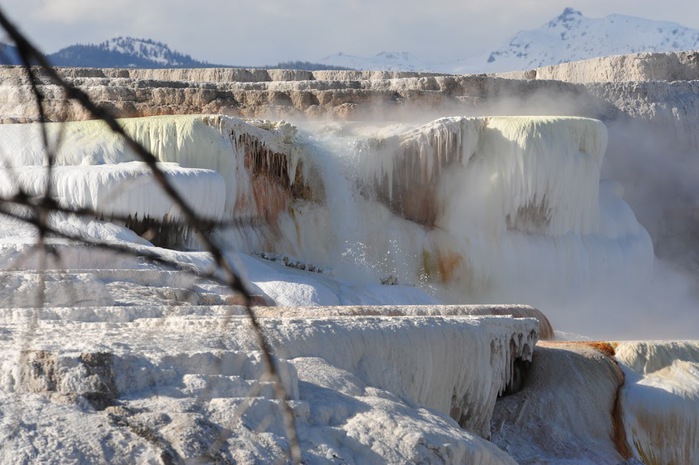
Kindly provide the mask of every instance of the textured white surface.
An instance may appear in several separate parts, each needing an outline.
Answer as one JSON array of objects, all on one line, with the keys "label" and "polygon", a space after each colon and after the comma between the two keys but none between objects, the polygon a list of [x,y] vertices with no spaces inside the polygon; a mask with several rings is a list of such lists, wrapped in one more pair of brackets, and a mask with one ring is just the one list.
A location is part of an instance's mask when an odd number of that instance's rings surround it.
[{"label": "textured white surface", "polygon": [[[600,169],[606,145],[607,131],[600,122],[583,118],[495,117],[487,118],[444,118],[414,129],[396,128],[370,132],[349,126],[323,136],[308,158],[331,189],[326,189],[326,205],[294,204],[292,213],[279,219],[284,236],[276,251],[305,258],[341,273],[357,276],[396,276],[401,283],[445,285],[456,302],[501,301],[525,301],[539,305],[546,300],[581,294],[617,281],[630,285],[647,282],[653,269],[652,241],[619,194],[618,186],[611,182],[600,183]],[[435,225],[424,225],[400,216],[404,211],[431,214]]]},{"label": "textured white surface", "polygon": [[601,18],[587,18],[581,12],[567,7],[562,14],[549,22],[534,30],[522,31],[513,37],[507,45],[491,53],[486,64],[481,69],[485,71],[511,71],[537,68],[542,66],[597,57],[642,52],[657,52],[695,50],[699,44],[699,31],[688,28],[673,22],[659,21],[623,15],[614,14]]},{"label": "textured white surface", "polygon": [[615,435],[614,409],[618,391],[623,383],[623,374],[611,358],[584,344],[579,343],[543,342],[536,347],[533,366],[527,373],[526,383],[521,391],[498,401],[493,417],[492,432],[492,441],[504,450],[508,450],[518,463],[574,463],[578,465],[618,465],[624,461],[623,456],[617,448],[612,439]]},{"label": "textured white surface", "polygon": [[[86,208],[100,213],[107,217],[113,216],[130,217],[134,219],[152,218],[166,222],[181,220],[179,210],[153,179],[150,169],[141,161],[98,165],[56,166],[52,171],[52,195],[59,199],[59,204],[73,209]],[[185,198],[191,208],[203,217],[217,222],[223,218],[226,187],[222,177],[217,172],[210,170],[183,168],[174,163],[159,163],[158,167],[177,191]],[[40,196],[45,192],[47,172],[44,166],[27,166],[20,169],[0,169],[0,195],[9,199],[21,191],[30,196]]]},{"label": "textured white surface", "polygon": [[[19,433],[4,442],[1,453],[11,463],[33,458],[44,463],[127,462],[169,453],[194,460],[210,454],[249,463],[264,463],[283,457],[286,441],[273,391],[265,378],[255,340],[239,308],[226,306],[192,307],[182,303],[175,307],[145,306],[105,306],[74,308],[6,309],[0,317],[3,333],[0,386],[0,402],[6,406],[0,429]],[[266,317],[259,320],[277,356],[277,361],[295,415],[305,463],[325,463],[333,454],[347,463],[401,463],[419,461],[453,463],[514,464],[506,454],[478,436],[489,434],[489,419],[497,394],[508,384],[514,357],[530,358],[536,338],[536,320],[499,317],[396,317],[380,316],[345,318],[323,316],[323,308],[316,308],[317,317],[301,318]],[[176,274],[162,275],[93,270],[92,280],[118,293],[117,283],[126,280],[174,285],[183,279]],[[44,415],[61,418],[56,425],[44,423],[39,428],[23,427]],[[108,398],[107,406],[95,409],[88,403],[99,396]],[[455,411],[464,413],[462,430],[448,415]],[[95,290],[73,286],[76,296]],[[79,423],[92,425],[86,435],[79,432]],[[212,446],[222,430],[228,430],[217,447]]]},{"label": "textured white surface", "polygon": [[635,81],[689,81],[696,80],[699,76],[699,68],[696,61],[696,52],[678,52],[654,53],[650,52],[621,55],[607,56],[546,66],[532,70],[527,70],[497,74],[502,77],[517,79],[531,79],[554,80],[577,83],[595,83]]},{"label": "textured white surface", "polygon": [[[253,126],[235,118],[195,116],[127,120],[125,126],[152,150],[187,198],[221,214],[264,211],[272,233],[259,239],[255,227],[216,232],[231,250],[227,257],[246,273],[253,294],[285,305],[427,304],[454,299],[516,300],[585,294],[597,286],[643,283],[654,262],[650,239],[620,196],[618,185],[598,179],[607,134],[601,122],[578,118],[448,118],[417,128],[375,129],[363,132],[353,127],[328,127],[316,137],[282,124],[257,122]],[[262,373],[254,336],[227,294],[213,283],[194,283],[131,257],[118,257],[49,237],[61,260],[48,257],[48,268],[79,268],[84,271],[30,271],[42,266],[42,254],[30,253],[37,234],[31,227],[3,219],[0,230],[3,266],[21,270],[5,273],[0,339],[0,404],[7,406],[0,427],[9,438],[1,452],[6,461],[153,463],[180,458],[266,464],[283,456],[286,445],[277,403]],[[266,316],[260,320],[276,353],[308,463],[391,463],[422,462],[514,464],[507,454],[479,437],[488,437],[496,397],[515,376],[514,358],[530,359],[537,320],[500,317],[396,316],[383,316]],[[91,199],[102,189],[126,188],[143,175],[143,167],[95,122],[67,125],[56,169],[57,195],[67,204],[112,207]],[[647,385],[672,393],[661,404],[684,417],[653,409],[654,426],[675,421],[662,431],[688,430],[687,440],[696,421],[696,361],[681,358],[691,349],[670,350],[651,374],[647,367],[640,381],[624,388],[625,422],[630,439],[638,438],[637,452],[661,433],[643,428]],[[213,263],[205,253],[159,249],[123,227],[56,214],[49,223],[86,237],[120,243],[203,271]],[[0,126],[2,153],[14,162],[3,174],[40,189],[43,160],[34,126]],[[571,428],[577,406],[570,400],[555,424],[589,436],[576,451],[608,436],[608,402],[615,394],[612,384],[600,379],[606,400],[598,405],[588,391],[591,424]],[[147,199],[119,200],[116,205],[163,216],[167,206],[146,190]],[[408,219],[398,214],[417,200],[427,200],[435,215]],[[255,242],[271,249],[281,260],[259,259],[245,254]],[[291,187],[298,176],[317,181],[293,198]],[[618,359],[635,370],[656,362],[624,360],[623,344]],[[33,291],[43,288],[47,301],[40,310]],[[279,195],[287,195],[275,210],[257,201],[277,202]],[[569,370],[586,387],[580,365]],[[37,418],[62,418],[55,426]],[[80,425],[90,425],[90,432],[80,435]],[[671,456],[678,441],[663,449]],[[636,345],[631,354],[647,353]],[[433,186],[423,191],[411,186]]]},{"label": "textured white surface", "polygon": [[699,443],[696,438],[699,433],[699,341],[629,342],[620,344],[617,350],[617,358],[625,369],[626,381],[621,393],[623,420],[629,442],[636,457],[648,465],[675,463],[692,463],[699,454]]}]

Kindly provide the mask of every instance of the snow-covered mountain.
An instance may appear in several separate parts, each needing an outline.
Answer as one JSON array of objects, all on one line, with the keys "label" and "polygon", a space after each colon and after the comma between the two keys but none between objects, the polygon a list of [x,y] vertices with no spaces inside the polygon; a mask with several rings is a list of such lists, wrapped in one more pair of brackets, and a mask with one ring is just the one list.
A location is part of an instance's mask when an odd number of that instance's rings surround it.
[{"label": "snow-covered mountain", "polygon": [[[455,73],[459,74],[512,71],[604,56],[644,52],[686,51],[699,48],[699,30],[694,30],[673,22],[659,21],[615,14],[602,18],[587,18],[581,12],[571,8],[566,8],[561,14],[537,29],[522,31],[516,34],[502,47],[470,57],[455,57],[451,60],[438,62],[416,56],[408,52],[383,51],[374,56],[364,57],[341,53],[333,54],[320,60],[320,66],[314,63],[286,62],[271,67],[300,67],[304,69],[314,69],[339,67],[344,69]],[[90,67],[134,67],[141,68],[206,67],[219,66],[196,60],[189,56],[172,50],[166,44],[152,40],[127,37],[119,37],[97,44],[70,46],[48,56],[52,63],[61,66]],[[11,52],[0,56],[0,64],[15,64]]]},{"label": "snow-covered mountain", "polygon": [[460,74],[510,71],[535,68],[543,66],[604,56],[646,52],[660,52],[693,50],[699,48],[699,31],[671,22],[653,20],[615,14],[602,18],[587,18],[581,12],[567,7],[560,15],[536,29],[519,32],[510,39],[507,44],[493,51],[480,54],[473,57],[455,57],[455,61],[439,63],[430,62],[405,52],[399,53],[384,52],[372,57],[357,57],[341,53],[327,57],[321,61],[325,64],[340,65],[362,70],[391,70],[445,72]]},{"label": "snow-covered mountain", "polygon": [[699,48],[699,31],[687,28],[675,22],[658,21],[616,14],[601,18],[587,18],[579,11],[567,7],[562,14],[537,29],[519,32],[504,46],[488,54],[486,71],[505,71],[534,68],[559,63],[604,56],[644,52],[658,52],[691,50]]},{"label": "snow-covered mountain", "polygon": [[166,44],[148,39],[141,39],[129,37],[117,37],[96,45],[92,44],[84,45],[79,44],[67,47],[55,53],[48,55],[49,61],[58,66],[95,67],[128,67],[151,68],[188,67],[209,67],[213,65],[193,59],[192,57],[170,49]]},{"label": "snow-covered mountain", "polygon": [[[117,37],[98,44],[78,44],[69,46],[47,56],[51,63],[57,66],[76,67],[121,68],[195,68],[218,67],[238,67],[241,65],[212,64],[194,59],[190,56],[173,50],[167,44],[149,39],[143,39],[128,37]],[[317,70],[335,69],[339,70],[352,69],[346,66],[334,66],[303,61],[286,61],[270,65],[263,68]],[[15,46],[0,42],[0,65],[15,65],[20,63]]]}]

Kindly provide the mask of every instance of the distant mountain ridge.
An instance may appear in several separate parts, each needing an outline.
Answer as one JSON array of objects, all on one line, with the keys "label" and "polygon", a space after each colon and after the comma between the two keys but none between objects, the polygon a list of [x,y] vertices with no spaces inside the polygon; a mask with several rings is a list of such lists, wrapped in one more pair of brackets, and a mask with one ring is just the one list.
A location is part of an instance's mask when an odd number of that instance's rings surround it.
[{"label": "distant mountain ridge", "polygon": [[[337,53],[321,59],[319,63],[288,61],[269,66],[255,66],[259,68],[286,68],[310,70],[335,69],[448,73],[459,74],[492,73],[523,70],[598,57],[645,52],[689,51],[699,49],[699,30],[694,30],[673,22],[652,20],[615,14],[600,18],[587,18],[580,11],[566,7],[562,13],[539,28],[518,32],[503,47],[471,57],[456,57],[452,60],[440,62],[425,60],[410,53],[385,51],[370,57],[363,57],[342,53]],[[214,67],[250,67],[243,65],[219,65],[197,60],[188,55],[171,50],[166,44],[148,39],[118,37],[98,44],[73,45],[48,55],[49,60],[57,66],[115,68],[191,68]],[[13,46],[0,43],[0,64],[17,64],[18,60]]]},{"label": "distant mountain ridge", "polygon": [[[66,47],[57,52],[46,55],[49,61],[56,66],[96,68],[148,68],[152,69],[173,68],[181,68],[244,67],[237,66],[214,64],[194,59],[189,55],[172,50],[166,44],[149,39],[143,39],[128,37],[117,37],[98,44],[78,44]],[[312,70],[326,69],[335,70],[344,70],[349,68],[302,61],[289,61],[270,66],[260,66],[256,68],[282,68]],[[15,65],[20,64],[16,49],[13,45],[0,42],[0,65]]]},{"label": "distant mountain ridge", "polygon": [[431,67],[429,63],[422,61],[413,55],[407,52],[387,52],[383,51],[372,57],[360,57],[347,54],[340,52],[326,57],[320,60],[320,63],[329,66],[338,66],[350,69],[363,70],[404,71],[422,71]]},{"label": "distant mountain ridge", "polygon": [[16,47],[13,45],[0,42],[0,64],[6,64],[13,65],[20,64],[20,59],[18,55]]},{"label": "distant mountain ridge", "polygon": [[320,61],[326,64],[340,64],[360,70],[414,71],[452,73],[456,74],[487,73],[522,70],[598,57],[645,52],[663,52],[695,50],[699,48],[699,30],[694,30],[673,22],[652,20],[616,14],[601,18],[587,18],[580,11],[566,7],[560,15],[538,28],[517,33],[501,48],[472,57],[438,63],[426,61],[405,52],[383,52],[371,57],[358,57],[341,53],[329,56]]},{"label": "distant mountain ridge", "polygon": [[50,62],[57,66],[86,67],[115,67],[156,68],[190,67],[194,68],[220,66],[197,60],[188,55],[171,50],[166,44],[148,39],[140,39],[128,37],[118,37],[96,45],[92,44],[85,45],[81,44],[69,46],[47,56]]}]

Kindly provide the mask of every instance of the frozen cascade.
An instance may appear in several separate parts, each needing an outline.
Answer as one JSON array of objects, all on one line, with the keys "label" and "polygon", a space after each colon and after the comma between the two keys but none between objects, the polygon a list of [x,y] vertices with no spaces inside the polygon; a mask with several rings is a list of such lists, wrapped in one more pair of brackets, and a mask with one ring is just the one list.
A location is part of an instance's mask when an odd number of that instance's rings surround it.
[{"label": "frozen cascade", "polygon": [[[401,283],[444,285],[456,301],[527,301],[539,305],[542,296],[564,299],[617,280],[639,284],[648,279],[654,262],[651,239],[622,199],[615,182],[600,182],[599,174],[608,135],[602,122],[583,118],[510,117],[444,118],[418,128],[393,127],[377,129],[342,127],[332,135],[342,140],[351,183],[362,196],[344,197],[352,209],[293,204],[290,217],[282,216],[283,235],[290,239],[285,252],[320,262],[329,269],[337,264],[325,262],[345,241],[336,234],[351,236],[349,243],[357,245],[356,255],[374,258],[368,271],[376,277],[394,274]],[[316,157],[314,164],[337,163]],[[340,231],[331,229],[336,224],[349,224]],[[343,183],[333,178],[333,186]]]},{"label": "frozen cascade", "polygon": [[[384,280],[441,289],[443,300],[462,302],[524,301],[540,306],[543,299],[563,300],[620,279],[627,283],[643,283],[652,269],[653,252],[650,238],[621,197],[615,184],[598,179],[607,139],[605,126],[597,120],[568,117],[445,117],[417,128],[404,125],[368,127],[332,124],[301,131],[286,123],[242,120],[223,116],[166,116],[122,120],[126,130],[164,162],[177,163],[170,171],[180,173],[174,179],[201,179],[200,187],[187,187],[187,198],[212,218],[258,218],[262,223],[221,231],[220,236],[229,248],[244,252],[259,250],[301,258],[347,279],[369,282]],[[49,125],[49,139],[62,141],[57,156],[57,178],[90,180],[92,197],[107,184],[109,192],[125,180],[113,170],[137,176],[132,154],[101,123],[92,121]],[[44,162],[37,125],[0,125],[0,152],[15,171],[22,166],[42,166]],[[156,195],[128,201],[128,207],[160,219],[172,212]],[[77,206],[101,206],[86,200],[69,186],[57,194]],[[205,179],[203,170],[217,171],[225,183],[225,202],[220,207],[221,190]],[[27,172],[39,173],[39,168],[27,168]]]},{"label": "frozen cascade", "polygon": [[[439,218],[451,213],[445,206],[449,193],[439,189],[442,183],[449,183],[452,171],[459,170],[452,181],[460,184],[467,176],[486,180],[481,193],[494,199],[486,207],[502,209],[502,214],[493,219],[497,221],[506,220],[506,227],[527,232],[560,235],[570,232],[581,234],[595,233],[598,227],[598,197],[599,173],[607,142],[606,127],[599,121],[581,118],[514,117],[480,118],[441,118],[420,128],[410,130],[393,138],[377,139],[370,145],[361,169],[374,178],[379,198],[386,198],[393,209],[407,218],[433,227]],[[497,230],[503,225],[486,225]]]},{"label": "frozen cascade", "polygon": [[[152,152],[194,209],[211,220],[229,220],[233,218],[263,218],[272,225],[278,213],[286,208],[293,196],[310,198],[310,188],[302,182],[310,175],[303,170],[297,148],[291,144],[296,129],[285,123],[256,122],[257,126],[236,118],[213,116],[164,116],[120,120],[126,132]],[[127,214],[152,218],[159,221],[178,219],[170,202],[157,192],[158,188],[152,183],[147,183],[147,169],[134,164],[136,157],[120,138],[99,121],[46,124],[50,145],[56,146],[54,178],[55,190],[54,195],[71,206],[99,208],[103,214]],[[43,192],[44,177],[40,168],[46,164],[40,129],[36,124],[0,125],[0,158],[4,168],[2,180],[18,177],[17,182],[31,194],[37,195]],[[270,235],[263,230],[258,237],[242,237],[235,245],[239,248],[258,246]],[[17,190],[13,183],[4,183],[2,195],[10,195]]]}]

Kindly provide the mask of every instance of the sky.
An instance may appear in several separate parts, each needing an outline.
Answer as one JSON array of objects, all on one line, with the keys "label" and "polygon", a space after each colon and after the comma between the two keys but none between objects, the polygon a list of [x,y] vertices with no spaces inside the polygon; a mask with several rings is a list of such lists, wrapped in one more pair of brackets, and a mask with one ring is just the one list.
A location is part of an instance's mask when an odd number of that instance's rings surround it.
[{"label": "sky", "polygon": [[591,0],[558,2],[554,0],[420,0],[102,0],[0,0],[0,9],[47,54],[77,43],[98,43],[119,36],[130,36],[164,42],[175,50],[213,64],[252,66],[276,64],[283,61],[316,61],[338,52],[359,56],[371,56],[383,51],[408,52],[423,60],[458,60],[489,52],[501,47],[518,31],[537,28],[560,14],[567,5],[578,10],[588,17],[599,18],[613,13],[677,22],[687,27],[699,30],[699,3],[684,0]]}]

